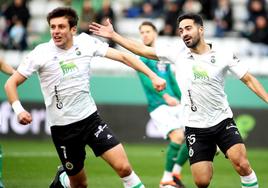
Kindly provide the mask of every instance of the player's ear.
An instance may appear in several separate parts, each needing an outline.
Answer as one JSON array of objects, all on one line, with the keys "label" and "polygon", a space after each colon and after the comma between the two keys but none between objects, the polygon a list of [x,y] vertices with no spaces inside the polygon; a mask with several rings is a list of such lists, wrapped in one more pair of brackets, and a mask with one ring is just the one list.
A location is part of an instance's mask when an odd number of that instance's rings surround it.
[{"label": "player's ear", "polygon": [[77,26],[73,26],[71,29],[72,35],[76,35],[77,31]]},{"label": "player's ear", "polygon": [[199,26],[199,32],[202,34],[204,34],[204,27],[203,26]]}]

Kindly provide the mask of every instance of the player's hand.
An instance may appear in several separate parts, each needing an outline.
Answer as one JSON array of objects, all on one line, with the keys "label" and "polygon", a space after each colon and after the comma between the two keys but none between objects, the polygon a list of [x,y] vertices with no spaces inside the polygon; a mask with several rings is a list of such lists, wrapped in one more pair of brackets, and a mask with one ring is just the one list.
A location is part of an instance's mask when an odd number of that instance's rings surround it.
[{"label": "player's hand", "polygon": [[21,112],[18,116],[18,122],[23,125],[26,125],[31,123],[32,121],[32,117],[30,113],[26,111]]},{"label": "player's hand", "polygon": [[164,94],[163,97],[166,102],[169,106],[176,106],[180,103],[178,99],[167,94]]},{"label": "player's hand", "polygon": [[102,25],[95,22],[92,22],[89,26],[89,31],[96,35],[106,38],[112,38],[112,36],[114,32],[113,26],[110,21],[109,19],[106,19],[104,23],[106,25]]},{"label": "player's hand", "polygon": [[152,81],[154,87],[157,91],[161,91],[165,89],[166,87],[166,80],[161,78],[157,76],[153,78]]}]

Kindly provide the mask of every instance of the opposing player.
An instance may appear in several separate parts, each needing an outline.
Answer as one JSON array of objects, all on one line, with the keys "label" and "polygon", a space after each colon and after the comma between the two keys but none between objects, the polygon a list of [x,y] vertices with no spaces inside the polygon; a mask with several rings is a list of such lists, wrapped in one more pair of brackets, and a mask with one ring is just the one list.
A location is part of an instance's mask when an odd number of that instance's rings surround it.
[{"label": "opposing player", "polygon": [[[148,104],[148,110],[150,114],[151,119],[158,130],[162,135],[164,139],[168,139],[170,141],[167,148],[166,156],[165,169],[164,173],[160,182],[160,188],[163,188],[167,186],[170,186],[183,188],[184,186],[181,180],[181,175],[182,165],[187,161],[188,157],[188,151],[185,143],[184,143],[184,128],[180,121],[180,114],[181,108],[180,103],[181,93],[171,68],[170,64],[163,63],[163,62],[150,59],[143,57],[139,58],[153,71],[159,76],[166,80],[166,89],[158,93],[154,88],[150,80],[144,74],[139,72],[138,74],[144,89],[147,98]],[[152,22],[146,21],[139,26],[139,30],[141,38],[143,42],[146,46],[154,46],[157,38],[157,30],[155,26]]]},{"label": "opposing player", "polygon": [[189,14],[180,15],[177,22],[179,33],[186,46],[187,47],[175,48],[159,45],[154,48],[146,46],[133,40],[126,39],[114,31],[112,26],[108,20],[107,25],[102,25],[95,23],[90,24],[90,30],[95,34],[112,39],[119,44],[138,55],[152,59],[161,60],[168,63],[171,62],[175,64],[176,68],[176,78],[180,86],[182,94],[181,102],[183,106],[183,113],[186,139],[189,152],[189,158],[193,177],[196,185],[200,188],[204,188],[208,187],[213,175],[213,160],[217,145],[230,161],[232,165],[241,178],[241,187],[254,188],[259,188],[258,184],[257,177],[248,160],[245,146],[233,119],[233,114],[227,100],[227,97],[224,91],[224,81],[228,71],[239,79],[249,88],[264,101],[268,104],[268,94],[258,80],[248,72],[248,68],[231,52],[213,44],[205,42],[203,20],[198,14]]},{"label": "opposing player", "polygon": [[26,125],[31,123],[32,119],[31,114],[24,109],[20,103],[17,91],[17,87],[22,84],[25,80],[35,72],[37,72],[39,77],[42,91],[44,96],[47,113],[47,121],[51,129],[52,138],[62,164],[64,168],[60,168],[54,180],[50,186],[58,188],[63,187],[82,188],[87,187],[87,181],[84,163],[86,153],[85,146],[89,145],[95,154],[105,160],[115,171],[121,178],[125,188],[143,188],[144,186],[139,178],[132,169],[122,145],[117,139],[106,123],[102,120],[97,111],[96,106],[89,89],[89,71],[91,59],[95,56],[101,56],[120,61],[129,66],[147,75],[153,83],[156,89],[161,90],[165,88],[165,81],[159,77],[140,61],[134,57],[130,55],[111,48],[105,43],[84,33],[76,36],[78,18],[77,14],[73,9],[65,7],[60,7],[53,10],[48,14],[47,19],[50,28],[51,40],[38,46],[28,54],[15,73],[10,77],[6,83],[5,88],[9,101],[18,118],[19,123]]}]

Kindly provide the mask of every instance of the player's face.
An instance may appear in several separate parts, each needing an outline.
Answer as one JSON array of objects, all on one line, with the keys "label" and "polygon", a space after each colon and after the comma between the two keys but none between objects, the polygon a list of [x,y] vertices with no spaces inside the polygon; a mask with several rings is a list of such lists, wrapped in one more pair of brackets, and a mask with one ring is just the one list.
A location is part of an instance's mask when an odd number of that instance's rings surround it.
[{"label": "player's face", "polygon": [[144,44],[148,46],[152,46],[157,36],[157,34],[153,29],[151,26],[147,25],[144,25],[140,27],[140,35]]},{"label": "player's face", "polygon": [[180,22],[178,31],[180,36],[183,40],[185,44],[188,48],[196,48],[200,42],[201,37],[203,37],[203,27],[196,25],[192,19],[185,19]]},{"label": "player's face", "polygon": [[53,40],[56,46],[62,49],[70,49],[73,44],[73,36],[76,32],[76,27],[74,27],[70,28],[68,21],[68,19],[64,17],[59,17],[55,18],[52,18],[50,21],[50,31],[51,37]]}]

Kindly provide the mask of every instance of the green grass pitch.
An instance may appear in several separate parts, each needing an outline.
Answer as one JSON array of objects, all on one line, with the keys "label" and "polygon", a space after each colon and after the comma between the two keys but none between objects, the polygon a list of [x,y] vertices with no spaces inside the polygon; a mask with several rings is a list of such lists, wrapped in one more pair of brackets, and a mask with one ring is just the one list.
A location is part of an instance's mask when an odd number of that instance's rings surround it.
[{"label": "green grass pitch", "polygon": [[[18,140],[0,140],[0,145],[2,145],[3,155],[3,181],[6,188],[47,188],[54,177],[57,165],[60,164],[53,145],[50,140],[42,141]],[[157,188],[162,174],[165,155],[165,144],[125,144],[125,148],[127,152],[130,161],[134,169],[143,181],[147,188]],[[87,153],[87,158],[85,164],[88,177],[88,187],[95,188],[118,188],[123,187],[120,180],[112,169],[100,158],[96,158],[88,148]],[[230,162],[221,154],[214,159],[214,176],[210,188],[240,188],[240,177],[233,171]],[[268,149],[252,149],[248,149],[248,156],[253,167],[258,177],[260,187],[264,188],[268,186],[268,167],[267,163],[268,157]],[[190,172],[189,165],[188,163],[184,166],[183,173],[183,180],[187,187],[188,188],[195,188]]]}]

